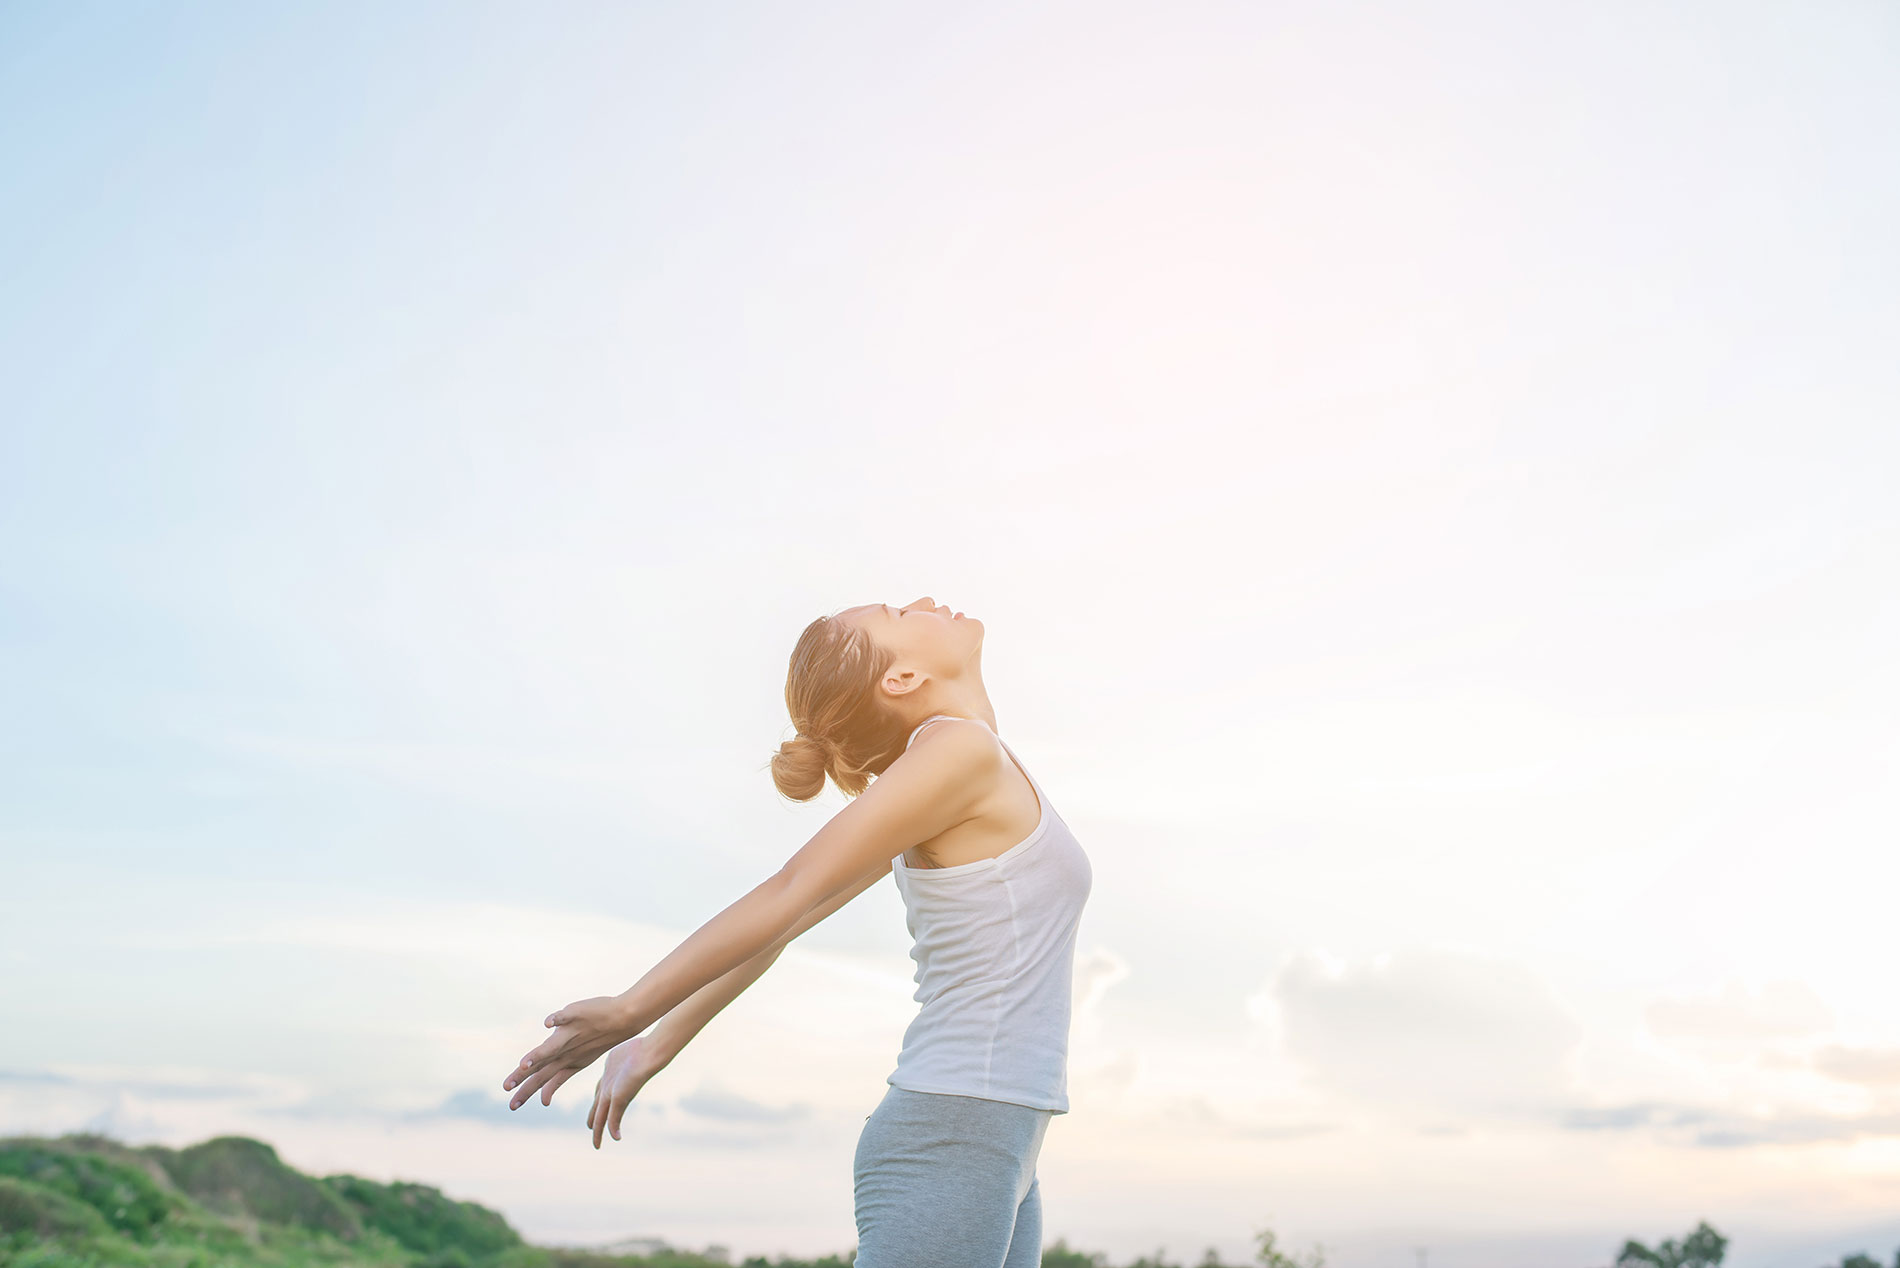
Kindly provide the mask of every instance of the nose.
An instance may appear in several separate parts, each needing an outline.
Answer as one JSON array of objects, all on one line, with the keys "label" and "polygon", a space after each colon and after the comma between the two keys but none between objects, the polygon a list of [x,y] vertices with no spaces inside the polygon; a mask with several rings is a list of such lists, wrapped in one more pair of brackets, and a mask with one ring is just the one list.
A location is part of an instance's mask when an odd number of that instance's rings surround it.
[{"label": "nose", "polygon": [[937,606],[928,595],[922,598],[914,601],[907,607],[911,609],[926,610],[933,610]]}]

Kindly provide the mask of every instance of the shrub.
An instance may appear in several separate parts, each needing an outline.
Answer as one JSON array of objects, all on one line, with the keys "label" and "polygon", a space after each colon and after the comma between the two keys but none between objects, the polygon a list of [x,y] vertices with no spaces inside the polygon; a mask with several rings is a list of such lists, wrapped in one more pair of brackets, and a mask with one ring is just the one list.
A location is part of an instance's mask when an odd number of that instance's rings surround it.
[{"label": "shrub", "polygon": [[105,1234],[110,1229],[105,1218],[90,1205],[52,1188],[10,1176],[0,1177],[0,1232],[27,1234],[39,1238]]}]

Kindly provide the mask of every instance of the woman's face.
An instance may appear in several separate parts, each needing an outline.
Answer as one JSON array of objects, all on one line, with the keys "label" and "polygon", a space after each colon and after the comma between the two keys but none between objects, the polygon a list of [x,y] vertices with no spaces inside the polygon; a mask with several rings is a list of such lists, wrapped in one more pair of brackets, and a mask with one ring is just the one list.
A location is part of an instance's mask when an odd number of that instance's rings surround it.
[{"label": "woman's face", "polygon": [[864,630],[878,645],[896,655],[892,672],[919,671],[927,676],[956,677],[980,649],[985,632],[981,621],[936,604],[928,595],[901,607],[875,603],[848,609],[838,615]]}]

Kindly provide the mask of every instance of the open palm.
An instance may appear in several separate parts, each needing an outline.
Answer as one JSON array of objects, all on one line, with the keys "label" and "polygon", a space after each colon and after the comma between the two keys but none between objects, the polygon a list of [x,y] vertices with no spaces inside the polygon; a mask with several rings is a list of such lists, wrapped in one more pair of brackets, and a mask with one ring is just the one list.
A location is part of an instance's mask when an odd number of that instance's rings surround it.
[{"label": "open palm", "polygon": [[609,1052],[587,1116],[587,1125],[593,1132],[593,1147],[600,1149],[604,1129],[616,1140],[621,1140],[621,1122],[625,1109],[644,1086],[665,1064],[650,1041],[642,1036],[637,1036],[618,1045]]},{"label": "open palm", "polygon": [[575,1073],[587,1067],[637,1027],[627,1026],[625,1010],[617,997],[599,996],[574,1002],[550,1014],[544,1024],[554,1029],[547,1039],[530,1051],[503,1082],[503,1090],[515,1090],[509,1107],[512,1111],[540,1091],[543,1105],[551,1104],[552,1093]]}]

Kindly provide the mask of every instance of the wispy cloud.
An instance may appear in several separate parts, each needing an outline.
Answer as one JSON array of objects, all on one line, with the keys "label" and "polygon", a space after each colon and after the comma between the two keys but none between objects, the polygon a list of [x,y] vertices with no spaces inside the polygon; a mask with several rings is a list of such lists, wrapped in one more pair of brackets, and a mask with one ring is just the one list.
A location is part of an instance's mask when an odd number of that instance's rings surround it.
[{"label": "wispy cloud", "polygon": [[730,1122],[764,1124],[778,1124],[794,1122],[811,1117],[811,1106],[806,1103],[772,1106],[717,1087],[702,1087],[679,1098],[676,1104],[685,1112],[698,1117]]},{"label": "wispy cloud", "polygon": [[1828,1044],[1813,1055],[1813,1067],[1821,1073],[1838,1080],[1873,1087],[1883,1088],[1900,1086],[1900,1047],[1855,1047],[1838,1044]]},{"label": "wispy cloud", "polygon": [[573,1097],[564,1103],[558,1096],[552,1105],[543,1106],[537,1096],[513,1110],[508,1109],[508,1093],[498,1093],[477,1089],[467,1089],[447,1095],[439,1104],[427,1109],[403,1112],[389,1117],[406,1122],[424,1122],[448,1119],[474,1122],[500,1127],[573,1131],[577,1125],[584,1126],[587,1114],[587,1103]]},{"label": "wispy cloud", "polygon": [[1762,1145],[1792,1145],[1900,1136],[1900,1112],[1883,1112],[1848,1115],[1801,1114],[1750,1115],[1718,1107],[1650,1101],[1597,1107],[1576,1107],[1563,1111],[1556,1120],[1565,1130],[1590,1132],[1652,1129],[1659,1139],[1703,1148],[1730,1149]]},{"label": "wispy cloud", "polygon": [[1745,1040],[1807,1035],[1827,1030],[1835,1023],[1832,1010],[1809,986],[1794,980],[1769,981],[1753,991],[1740,981],[1729,980],[1715,997],[1674,998],[1655,1002],[1644,1011],[1648,1026],[1659,1036],[1690,1039]]}]

